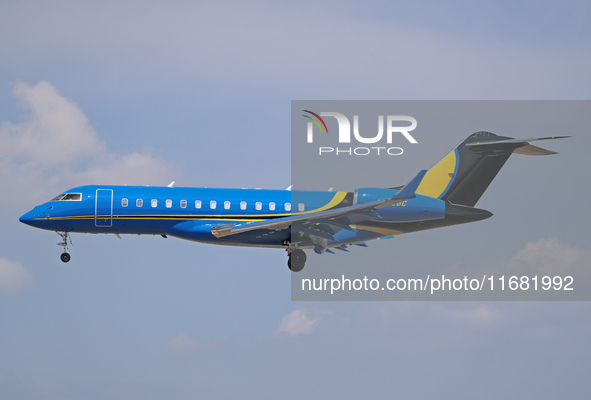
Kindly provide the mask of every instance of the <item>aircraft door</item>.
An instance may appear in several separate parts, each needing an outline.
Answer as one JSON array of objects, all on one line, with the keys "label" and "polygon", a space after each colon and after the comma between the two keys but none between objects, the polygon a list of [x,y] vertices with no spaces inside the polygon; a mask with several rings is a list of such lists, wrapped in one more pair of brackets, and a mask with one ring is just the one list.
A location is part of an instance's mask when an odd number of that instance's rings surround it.
[{"label": "aircraft door", "polygon": [[112,227],[113,200],[113,189],[96,189],[95,206],[95,226],[100,227]]}]

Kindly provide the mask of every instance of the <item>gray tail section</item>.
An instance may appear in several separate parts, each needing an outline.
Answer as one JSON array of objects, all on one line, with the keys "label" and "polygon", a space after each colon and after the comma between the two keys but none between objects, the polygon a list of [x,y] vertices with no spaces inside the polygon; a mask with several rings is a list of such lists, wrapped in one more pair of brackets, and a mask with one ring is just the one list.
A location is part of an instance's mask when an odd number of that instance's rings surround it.
[{"label": "gray tail section", "polygon": [[437,164],[427,172],[416,193],[441,199],[454,204],[474,207],[510,156],[514,153],[529,155],[547,155],[556,153],[530,144],[529,142],[569,137],[563,136],[528,139],[521,140],[497,135],[489,132],[481,131],[471,135],[460,144]]}]

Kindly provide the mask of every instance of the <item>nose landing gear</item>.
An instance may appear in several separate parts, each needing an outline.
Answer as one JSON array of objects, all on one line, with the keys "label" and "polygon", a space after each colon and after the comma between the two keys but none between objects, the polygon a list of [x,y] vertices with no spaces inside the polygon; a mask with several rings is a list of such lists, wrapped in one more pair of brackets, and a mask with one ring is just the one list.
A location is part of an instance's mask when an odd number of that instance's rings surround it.
[{"label": "nose landing gear", "polygon": [[65,232],[55,232],[62,238],[62,242],[57,243],[58,246],[62,246],[63,248],[63,252],[60,256],[61,261],[65,263],[69,262],[71,258],[70,253],[69,255],[68,241],[69,239],[69,244],[72,244],[71,239],[72,238],[69,238],[68,232],[63,231]]}]

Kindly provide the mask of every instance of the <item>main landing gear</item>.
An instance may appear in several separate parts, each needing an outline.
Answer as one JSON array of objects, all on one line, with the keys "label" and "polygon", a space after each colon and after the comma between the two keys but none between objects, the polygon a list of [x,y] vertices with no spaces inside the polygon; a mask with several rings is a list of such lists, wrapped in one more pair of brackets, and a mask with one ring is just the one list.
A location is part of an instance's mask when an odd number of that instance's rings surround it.
[{"label": "main landing gear", "polygon": [[65,263],[69,262],[71,258],[68,247],[68,239],[70,244],[72,244],[71,239],[72,238],[69,238],[68,232],[55,232],[62,238],[62,242],[57,243],[58,246],[62,246],[63,248],[63,252],[60,256],[61,261]]},{"label": "main landing gear", "polygon": [[304,268],[307,257],[304,251],[300,249],[293,249],[292,251],[288,250],[288,265],[289,269],[293,272],[300,272]]}]

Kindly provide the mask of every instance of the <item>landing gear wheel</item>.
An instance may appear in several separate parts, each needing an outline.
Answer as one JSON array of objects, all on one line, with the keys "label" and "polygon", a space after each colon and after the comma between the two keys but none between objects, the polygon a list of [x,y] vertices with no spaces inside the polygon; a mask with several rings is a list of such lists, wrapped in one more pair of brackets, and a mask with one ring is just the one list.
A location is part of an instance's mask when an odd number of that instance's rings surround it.
[{"label": "landing gear wheel", "polygon": [[71,257],[69,253],[65,252],[61,254],[60,258],[62,262],[66,263],[70,261]]},{"label": "landing gear wheel", "polygon": [[65,263],[69,262],[71,258],[68,247],[68,241],[69,241],[71,245],[71,239],[69,239],[69,236],[67,231],[62,232],[56,231],[56,232],[62,239],[61,243],[57,243],[57,245],[62,247],[63,248],[63,252],[60,256],[61,261]]},{"label": "landing gear wheel", "polygon": [[294,249],[289,255],[288,261],[288,265],[289,269],[293,272],[300,272],[304,268],[307,257],[304,251],[300,249]]}]

